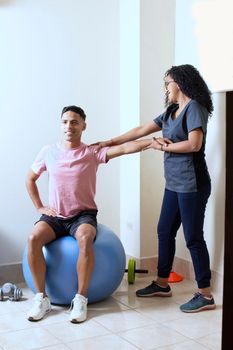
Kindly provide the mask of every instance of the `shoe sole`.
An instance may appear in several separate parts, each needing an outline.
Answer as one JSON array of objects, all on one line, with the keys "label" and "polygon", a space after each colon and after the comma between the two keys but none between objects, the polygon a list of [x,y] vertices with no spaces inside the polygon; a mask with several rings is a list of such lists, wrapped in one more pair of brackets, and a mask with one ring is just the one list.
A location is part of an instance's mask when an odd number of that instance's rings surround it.
[{"label": "shoe sole", "polygon": [[215,303],[214,305],[207,305],[194,310],[185,310],[179,309],[183,312],[188,313],[194,313],[204,311],[210,310],[214,310],[216,307]]},{"label": "shoe sole", "polygon": [[28,317],[27,319],[32,322],[36,322],[41,320],[41,318],[42,320],[44,316],[51,311],[51,309],[47,309],[49,310],[46,310],[45,314],[40,318],[37,319],[32,317]]},{"label": "shoe sole", "polygon": [[157,297],[155,296],[162,297],[170,297],[172,296],[172,292],[155,292],[157,293],[153,293],[145,295],[136,294],[137,297]]},{"label": "shoe sole", "polygon": [[85,321],[86,319],[87,318],[80,320],[74,319],[70,319],[70,322],[73,323],[81,323]]}]

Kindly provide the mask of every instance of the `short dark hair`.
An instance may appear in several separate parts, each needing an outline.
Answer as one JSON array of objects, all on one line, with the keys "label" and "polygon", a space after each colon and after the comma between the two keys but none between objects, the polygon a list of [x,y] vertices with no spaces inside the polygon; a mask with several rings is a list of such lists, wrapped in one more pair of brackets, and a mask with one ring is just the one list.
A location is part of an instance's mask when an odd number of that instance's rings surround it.
[{"label": "short dark hair", "polygon": [[85,122],[86,116],[86,115],[83,109],[80,107],[74,105],[70,105],[65,107],[62,109],[61,118],[63,114],[69,111],[71,111],[75,113],[80,115],[80,116]]}]

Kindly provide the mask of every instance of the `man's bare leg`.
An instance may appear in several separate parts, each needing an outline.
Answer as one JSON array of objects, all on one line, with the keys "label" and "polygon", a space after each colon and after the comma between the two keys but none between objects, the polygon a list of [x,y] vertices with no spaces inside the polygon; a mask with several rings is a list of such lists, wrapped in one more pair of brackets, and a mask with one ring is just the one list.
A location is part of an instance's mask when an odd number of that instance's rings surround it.
[{"label": "man's bare leg", "polygon": [[33,230],[28,239],[28,261],[29,265],[32,275],[35,286],[38,292],[45,293],[45,283],[46,265],[44,257],[42,250],[43,246],[52,241],[56,238],[55,234],[53,230],[46,222],[40,221],[35,226]]},{"label": "man's bare leg", "polygon": [[45,314],[51,310],[51,304],[45,292],[45,286],[46,264],[42,249],[44,245],[52,241],[56,238],[54,231],[52,229],[47,223],[40,221],[35,226],[28,240],[28,261],[31,272],[33,278],[34,284],[38,293],[35,296],[34,300],[34,304],[28,312],[27,316],[28,320],[33,321],[37,321],[43,318]]},{"label": "man's bare leg", "polygon": [[70,315],[70,321],[74,323],[82,322],[86,320],[87,314],[87,291],[90,279],[93,271],[94,265],[94,261],[93,242],[96,235],[96,229],[92,225],[88,224],[81,224],[76,233],[76,238],[78,242],[79,248],[79,257],[77,263],[78,285],[78,290],[76,295],[72,303],[73,308]]},{"label": "man's bare leg", "polygon": [[77,262],[78,284],[78,293],[82,295],[86,296],[89,283],[93,271],[94,265],[94,261],[93,242],[96,235],[96,229],[92,225],[88,224],[83,224],[79,226],[79,227],[76,233],[76,238],[78,242],[79,248],[79,257]]}]

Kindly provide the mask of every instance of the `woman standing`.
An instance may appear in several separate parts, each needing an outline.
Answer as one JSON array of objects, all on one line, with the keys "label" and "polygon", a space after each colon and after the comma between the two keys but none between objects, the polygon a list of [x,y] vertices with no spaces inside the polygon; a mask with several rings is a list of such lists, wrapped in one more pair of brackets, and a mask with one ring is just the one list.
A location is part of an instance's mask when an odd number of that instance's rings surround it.
[{"label": "woman standing", "polygon": [[164,171],[166,183],[160,216],[157,229],[159,242],[158,253],[158,272],[156,280],[144,288],[137,291],[136,295],[140,297],[163,296],[171,296],[172,292],[168,282],[168,278],[172,269],[175,252],[175,242],[177,231],[182,224],[187,247],[190,252],[194,268],[198,291],[191,300],[180,306],[182,312],[197,312],[203,310],[216,308],[215,303],[211,294],[210,285],[211,275],[208,250],[205,242],[203,229],[206,206],[211,190],[211,183],[205,159],[205,148],[208,119],[213,111],[213,106],[209,89],[197,69],[190,65],[172,66],[165,74],[164,81],[165,89],[166,111],[152,121],[132,129],[124,134],[107,141],[99,143],[100,147],[120,144],[128,141],[137,139],[155,132],[162,130],[163,138],[153,138],[149,147],[164,153]]}]

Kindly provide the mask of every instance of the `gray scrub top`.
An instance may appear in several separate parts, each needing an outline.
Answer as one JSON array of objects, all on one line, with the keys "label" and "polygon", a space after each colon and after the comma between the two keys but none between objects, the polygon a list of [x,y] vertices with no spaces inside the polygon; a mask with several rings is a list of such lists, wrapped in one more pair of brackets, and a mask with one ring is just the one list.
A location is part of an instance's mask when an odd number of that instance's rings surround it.
[{"label": "gray scrub top", "polygon": [[208,117],[208,113],[207,109],[194,100],[190,100],[190,101],[181,112],[176,119],[172,119],[172,114],[178,107],[177,103],[169,106],[165,112],[153,120],[162,129],[163,137],[168,138],[175,143],[178,142],[188,140],[188,133],[197,128],[202,128],[203,132],[203,141],[201,149],[197,152],[189,153],[180,153],[164,152],[164,174],[166,182],[166,189],[177,192],[187,193],[188,192],[197,192],[202,187],[210,183],[210,178],[205,158],[205,147],[207,127]]}]

